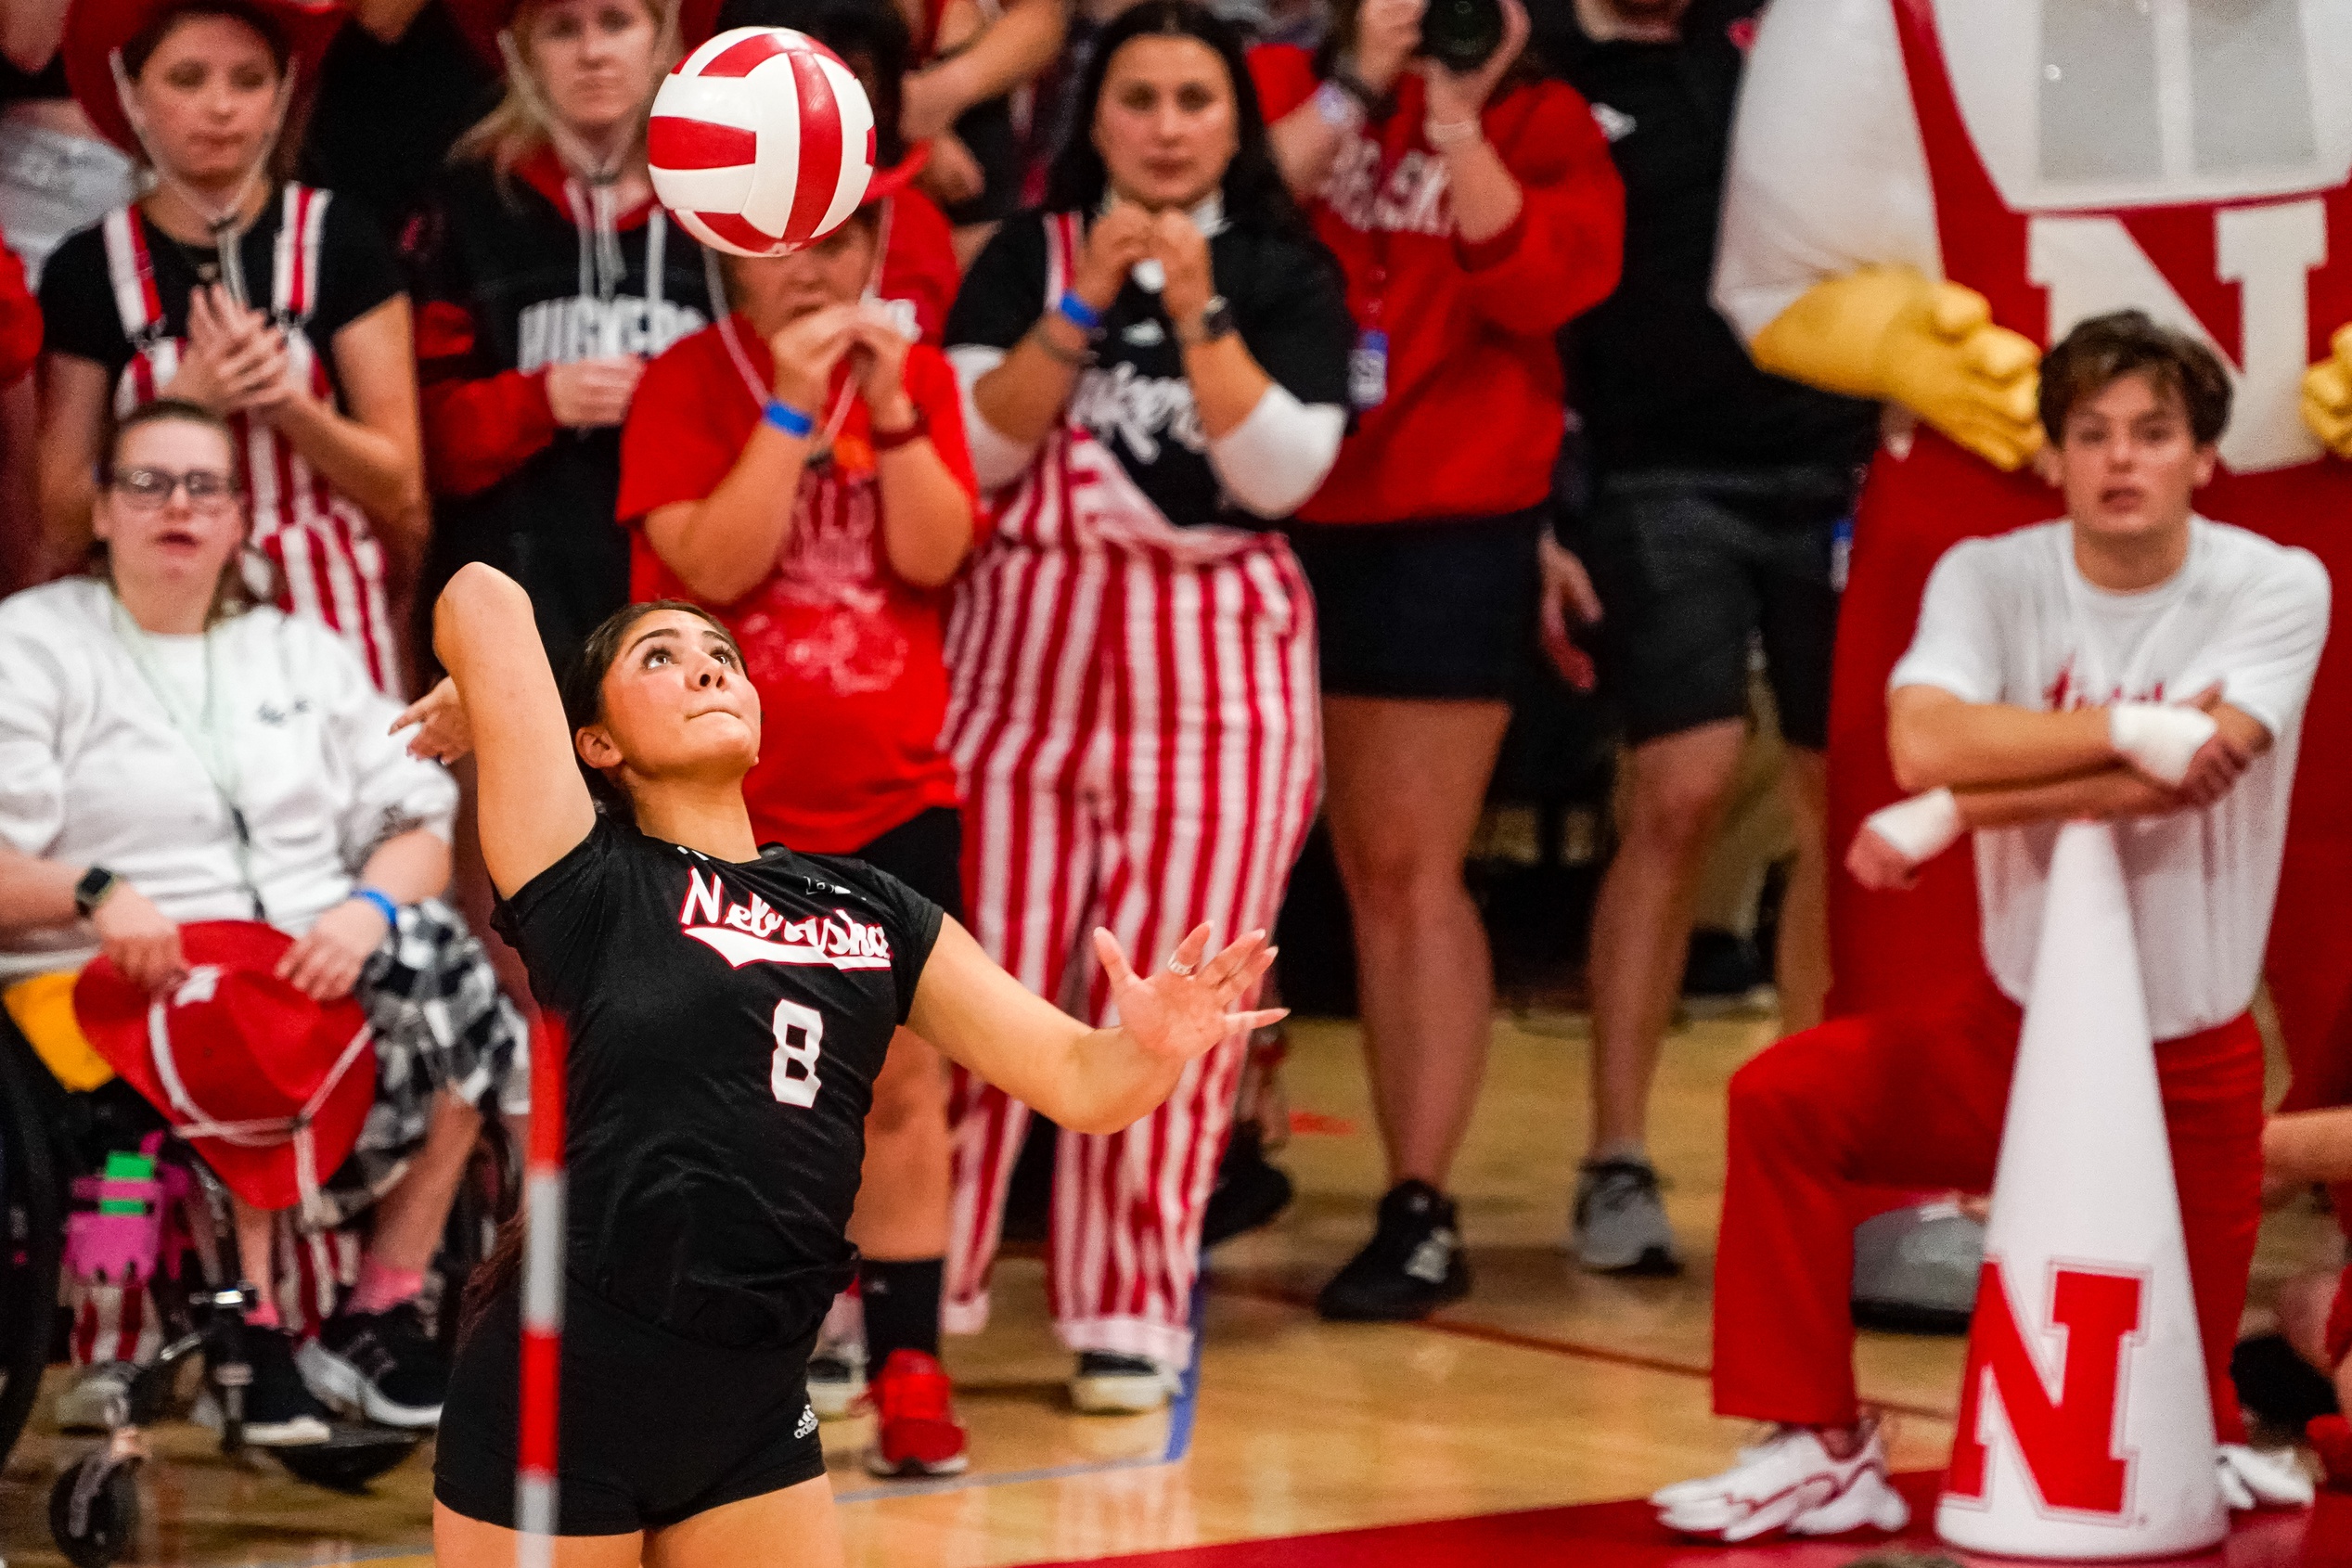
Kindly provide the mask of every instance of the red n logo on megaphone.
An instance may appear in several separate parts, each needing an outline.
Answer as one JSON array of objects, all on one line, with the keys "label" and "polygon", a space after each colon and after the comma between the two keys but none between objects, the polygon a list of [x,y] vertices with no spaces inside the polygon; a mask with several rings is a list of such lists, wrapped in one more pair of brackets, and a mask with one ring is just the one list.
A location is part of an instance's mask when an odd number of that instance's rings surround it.
[{"label": "red n logo on megaphone", "polygon": [[[1985,1260],[1946,1495],[1983,1499],[1988,1453],[1980,1434],[1980,1406],[1986,1381],[1992,1382],[2024,1463],[2047,1508],[2120,1516],[2128,1499],[2130,1458],[2114,1452],[2124,1342],[2140,1330],[2146,1279],[2139,1275],[2060,1266],[2054,1270],[2050,1324],[2025,1336],[1998,1259]],[[2037,1346],[2054,1338],[2063,1342],[2055,1396]]]}]

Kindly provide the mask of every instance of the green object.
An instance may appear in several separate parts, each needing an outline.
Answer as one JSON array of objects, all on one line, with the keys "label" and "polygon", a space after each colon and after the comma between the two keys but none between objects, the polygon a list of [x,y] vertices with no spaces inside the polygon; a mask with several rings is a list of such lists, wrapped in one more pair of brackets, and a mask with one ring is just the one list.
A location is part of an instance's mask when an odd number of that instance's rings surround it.
[{"label": "green object", "polygon": [[[108,1154],[102,1179],[109,1181],[135,1181],[150,1182],[155,1178],[156,1165],[153,1157],[143,1154],[119,1151]],[[145,1215],[149,1210],[147,1202],[141,1199],[101,1198],[96,1211],[102,1215]]]}]

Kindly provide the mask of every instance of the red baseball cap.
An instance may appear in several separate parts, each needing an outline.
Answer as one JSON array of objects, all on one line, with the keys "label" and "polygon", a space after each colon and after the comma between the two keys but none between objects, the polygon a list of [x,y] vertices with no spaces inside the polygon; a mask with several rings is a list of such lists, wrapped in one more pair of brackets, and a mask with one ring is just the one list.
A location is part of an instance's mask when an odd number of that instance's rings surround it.
[{"label": "red baseball cap", "polygon": [[[136,160],[146,156],[122,108],[109,58],[135,39],[176,0],[71,0],[66,15],[60,49],[70,91],[96,129],[110,142]],[[296,73],[298,92],[315,86],[328,47],[349,15],[341,0],[246,0],[278,28]]]},{"label": "red baseball cap", "polygon": [[[178,1129],[235,1194],[257,1208],[276,1211],[301,1202],[350,1155],[374,1100],[376,1056],[365,1012],[353,999],[315,1002],[273,972],[293,940],[264,923],[213,920],[183,925],[180,937],[191,974],[170,992],[154,996],[134,983],[104,956],[86,966],[73,988],[76,1018],[95,1050]],[[225,1125],[235,1130],[203,1134],[193,1127]]]}]

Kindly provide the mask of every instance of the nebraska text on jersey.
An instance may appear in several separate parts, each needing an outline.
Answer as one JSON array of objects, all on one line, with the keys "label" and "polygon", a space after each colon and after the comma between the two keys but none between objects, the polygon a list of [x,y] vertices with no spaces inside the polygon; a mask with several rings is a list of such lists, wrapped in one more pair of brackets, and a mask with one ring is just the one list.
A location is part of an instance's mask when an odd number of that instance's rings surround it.
[{"label": "nebraska text on jersey", "polygon": [[771,907],[755,891],[745,905],[727,902],[722,879],[715,875],[706,880],[698,868],[689,868],[689,888],[679,916],[684,933],[708,945],[737,968],[758,961],[794,965],[828,965],[841,970],[879,970],[891,967],[890,947],[882,927],[859,921],[838,908],[830,915],[791,919]]}]

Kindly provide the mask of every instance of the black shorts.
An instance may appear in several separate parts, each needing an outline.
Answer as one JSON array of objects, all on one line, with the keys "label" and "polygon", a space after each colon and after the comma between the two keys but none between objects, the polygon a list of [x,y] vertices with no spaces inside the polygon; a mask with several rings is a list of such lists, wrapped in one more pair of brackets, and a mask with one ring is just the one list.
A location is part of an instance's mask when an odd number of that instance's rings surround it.
[{"label": "black shorts", "polygon": [[932,807],[852,853],[854,857],[887,873],[942,907],[948,916],[961,921],[964,910],[961,878],[962,834],[959,810],[952,807]]},{"label": "black shorts", "polygon": [[1290,537],[1315,594],[1320,647],[1320,689],[1327,695],[1437,700],[1508,700],[1531,654],[1541,587],[1537,541],[1547,513],[1535,509],[1503,516],[1428,522],[1290,526]]},{"label": "black shorts", "polygon": [[[806,1392],[806,1369],[816,1340],[765,1351],[726,1349],[686,1339],[628,1315],[575,1285],[566,1292],[559,1409],[559,1535],[615,1535],[662,1528],[726,1504],[789,1488],[824,1474],[825,1459]],[[488,1308],[460,1347],[452,1372],[437,1442],[434,1497],[459,1515],[514,1529],[520,1352],[520,1299],[511,1292]]]},{"label": "black shorts", "polygon": [[1856,485],[1842,468],[1794,468],[1737,474],[1657,470],[1611,476],[1600,482],[1581,533],[1581,552],[1602,604],[1600,658],[1604,689],[1636,744],[1749,713],[1750,645],[1760,638],[1782,733],[1791,744],[1819,751],[1826,745],[1831,670],[1839,601],[1835,559],[1840,534],[1851,517]]}]

